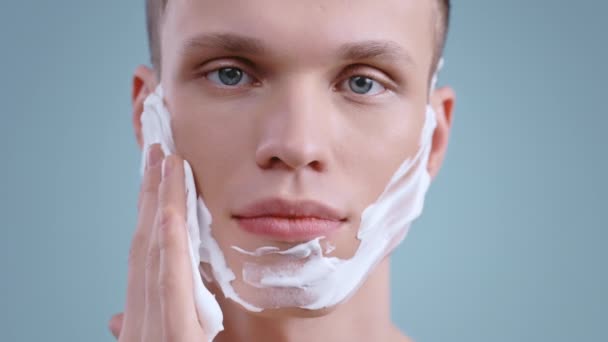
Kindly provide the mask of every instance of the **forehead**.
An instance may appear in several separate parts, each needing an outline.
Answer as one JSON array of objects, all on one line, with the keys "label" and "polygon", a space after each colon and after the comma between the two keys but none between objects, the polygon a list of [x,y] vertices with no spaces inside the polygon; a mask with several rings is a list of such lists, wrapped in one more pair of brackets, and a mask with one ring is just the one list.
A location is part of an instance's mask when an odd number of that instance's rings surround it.
[{"label": "forehead", "polygon": [[334,56],[347,45],[351,45],[361,42],[390,42],[394,52],[421,68],[430,67],[434,44],[434,0],[309,0],[305,1],[297,0],[170,0],[164,15],[161,32],[163,59],[169,54],[181,52],[201,35],[212,33],[218,37],[227,34],[253,38],[268,53],[310,61],[321,61]]}]

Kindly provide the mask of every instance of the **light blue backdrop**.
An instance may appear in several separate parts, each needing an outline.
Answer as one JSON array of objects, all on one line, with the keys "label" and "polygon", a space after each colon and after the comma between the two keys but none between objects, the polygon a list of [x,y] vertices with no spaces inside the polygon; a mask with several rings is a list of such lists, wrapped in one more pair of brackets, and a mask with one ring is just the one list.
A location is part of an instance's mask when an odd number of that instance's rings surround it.
[{"label": "light blue backdrop", "polygon": [[[431,191],[425,216],[418,222],[394,258],[393,316],[397,323],[419,342],[434,341],[547,341],[608,341],[607,217],[608,165],[606,100],[608,96],[606,1],[465,1],[456,1],[442,82],[452,84],[458,92],[455,127],[446,166]],[[0,341],[112,341],[105,327],[109,316],[122,308],[126,278],[126,256],[135,219],[139,154],[131,131],[129,98],[131,74],[138,63],[147,61],[143,1],[75,0],[39,1],[22,0],[0,3],[0,230]]]}]

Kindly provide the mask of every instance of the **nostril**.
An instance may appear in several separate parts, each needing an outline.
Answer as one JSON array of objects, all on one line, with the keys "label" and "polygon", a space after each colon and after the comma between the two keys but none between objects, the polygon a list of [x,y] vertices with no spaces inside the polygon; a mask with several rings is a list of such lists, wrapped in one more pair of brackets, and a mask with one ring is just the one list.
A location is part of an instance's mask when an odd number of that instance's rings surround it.
[{"label": "nostril", "polygon": [[313,170],[318,171],[323,171],[324,168],[322,163],[316,160],[309,163],[309,165]]},{"label": "nostril", "polygon": [[278,164],[282,163],[281,159],[279,157],[273,156],[269,161],[269,167],[273,168],[277,166]]},{"label": "nostril", "polygon": [[261,164],[262,168],[267,169],[283,168],[290,169],[298,169],[302,167],[307,167],[312,169],[318,172],[324,171],[325,167],[324,168],[324,163],[318,160],[314,160],[306,164],[296,165],[292,165],[285,162],[282,158],[276,156],[272,156],[274,157],[269,158],[266,163]]},{"label": "nostril", "polygon": [[281,164],[284,164],[280,157],[276,157],[278,156],[274,156],[267,160],[267,161],[264,166],[267,168],[271,169],[276,168],[281,166]]}]

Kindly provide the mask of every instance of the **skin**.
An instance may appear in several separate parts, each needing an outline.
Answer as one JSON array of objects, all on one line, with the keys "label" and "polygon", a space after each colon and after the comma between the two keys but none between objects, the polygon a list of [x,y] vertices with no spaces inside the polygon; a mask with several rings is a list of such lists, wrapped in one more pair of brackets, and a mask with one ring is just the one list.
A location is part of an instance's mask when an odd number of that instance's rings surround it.
[{"label": "skin", "polygon": [[[198,192],[202,195],[213,217],[212,231],[233,270],[239,275],[244,258],[229,247],[235,245],[248,249],[272,245],[285,248],[290,242],[276,242],[244,232],[231,216],[239,208],[261,198],[313,199],[339,209],[348,217],[342,228],[328,239],[337,247],[332,255],[349,259],[359,244],[355,238],[362,211],[376,200],[399,165],[417,152],[427,102],[437,111],[437,125],[427,169],[432,178],[437,175],[446,152],[455,95],[449,86],[428,93],[434,50],[434,1],[407,0],[363,1],[311,1],[281,0],[239,1],[199,1],[171,0],[161,24],[162,65],[160,74],[178,155],[168,158],[171,164],[185,158],[192,166]],[[111,319],[110,328],[120,341],[201,341],[205,336],[198,323],[192,297],[191,273],[185,248],[183,171],[177,168],[161,181],[158,164],[147,169],[141,195],[139,221],[131,250],[126,312]],[[212,284],[208,284],[218,299],[224,313],[225,330],[215,341],[409,341],[393,325],[390,318],[389,261],[387,257],[368,277],[359,290],[345,303],[317,312],[291,308],[253,314],[223,296]],[[157,71],[142,65],[135,72],[133,84],[133,122],[138,143],[142,145],[140,120],[144,100],[158,85]],[[371,41],[383,41],[375,46],[392,47],[391,53],[343,56],[345,48],[359,43],[359,52]],[[219,82],[218,68],[238,68],[247,75],[237,86],[228,86]],[[238,277],[232,285],[250,301],[261,301],[277,293],[251,289]],[[257,39],[261,52],[219,46],[218,41],[236,41],[235,36]],[[369,77],[375,84],[368,94],[356,94],[348,83],[355,76]],[[209,34],[219,34],[221,39],[209,40]],[[198,44],[187,44],[198,38]]]}]

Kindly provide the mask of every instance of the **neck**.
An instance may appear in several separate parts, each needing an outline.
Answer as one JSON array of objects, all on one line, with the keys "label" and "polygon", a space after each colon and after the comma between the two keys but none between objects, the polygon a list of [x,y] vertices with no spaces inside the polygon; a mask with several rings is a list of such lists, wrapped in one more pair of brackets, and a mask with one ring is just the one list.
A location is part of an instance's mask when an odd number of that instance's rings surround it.
[{"label": "neck", "polygon": [[375,269],[357,292],[347,301],[339,305],[324,315],[315,318],[284,315],[262,315],[249,312],[233,302],[217,295],[224,314],[224,321],[225,331],[216,337],[218,342],[248,341],[254,342],[263,341],[292,342],[325,341],[408,341],[397,330],[393,325],[390,318],[389,262],[387,258]]}]

